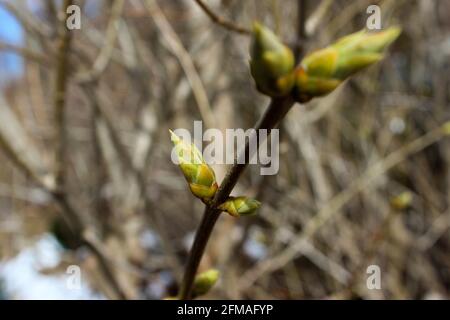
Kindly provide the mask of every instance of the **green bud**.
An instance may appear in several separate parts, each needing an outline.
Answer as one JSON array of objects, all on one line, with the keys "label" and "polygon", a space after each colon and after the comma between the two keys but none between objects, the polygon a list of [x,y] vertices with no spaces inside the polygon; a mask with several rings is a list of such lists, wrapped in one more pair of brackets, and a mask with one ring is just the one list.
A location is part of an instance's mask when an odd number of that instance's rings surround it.
[{"label": "green bud", "polygon": [[343,37],[330,46],[307,55],[302,61],[299,68],[295,72],[296,81],[295,86],[295,92],[297,99],[301,102],[307,101],[315,97],[327,94],[334,90],[343,81],[357,72],[379,61],[383,58],[383,50],[386,48],[400,35],[401,31],[399,27],[393,27],[384,31],[376,33],[368,33],[363,30],[353,34]]},{"label": "green bud", "polygon": [[444,124],[442,127],[442,128],[444,132],[444,134],[449,135],[450,135],[450,121],[449,121],[445,123]]},{"label": "green bud", "polygon": [[273,32],[255,21],[253,29],[253,40],[251,52],[250,70],[259,91],[270,96],[284,96],[290,92],[294,84],[294,72],[295,59],[293,54],[289,47],[283,44]]},{"label": "green bud", "polygon": [[215,284],[219,278],[220,274],[219,270],[214,269],[210,269],[206,271],[197,275],[194,281],[192,293],[192,297],[194,298],[205,294],[209,292],[209,291]]},{"label": "green bud", "polygon": [[413,198],[413,196],[411,192],[405,191],[396,196],[392,198],[391,197],[390,203],[391,207],[397,210],[402,210],[407,209],[411,205]]},{"label": "green bud", "polygon": [[240,197],[230,197],[222,204],[218,208],[226,212],[235,217],[253,215],[261,205],[260,201],[246,197],[242,196]]},{"label": "green bud", "polygon": [[189,185],[191,192],[197,197],[201,199],[205,202],[214,197],[215,194],[218,188],[214,171],[204,160],[200,152],[194,144],[188,144],[182,141],[176,134],[169,130],[171,134],[171,139],[175,146],[175,151],[179,160],[179,165]]}]

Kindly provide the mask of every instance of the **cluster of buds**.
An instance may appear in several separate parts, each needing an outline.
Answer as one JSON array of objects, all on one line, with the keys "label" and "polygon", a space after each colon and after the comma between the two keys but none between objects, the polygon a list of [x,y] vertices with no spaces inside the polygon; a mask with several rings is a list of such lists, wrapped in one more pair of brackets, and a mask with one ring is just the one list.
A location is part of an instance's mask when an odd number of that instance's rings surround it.
[{"label": "cluster of buds", "polygon": [[250,70],[259,91],[271,97],[284,96],[292,93],[298,102],[306,102],[315,97],[326,95],[338,87],[345,79],[359,71],[383,59],[383,51],[400,35],[401,31],[399,27],[393,27],[377,33],[369,33],[363,30],[342,38],[330,46],[307,55],[296,69],[292,51],[278,39],[273,32],[255,22],[253,32],[253,42],[251,52]]},{"label": "cluster of buds", "polygon": [[[200,199],[206,204],[210,204],[218,189],[218,186],[214,170],[206,163],[201,153],[194,144],[188,144],[178,137],[174,132],[170,131],[171,135],[171,139],[174,144],[176,154],[178,158],[179,165],[193,195]],[[226,201],[216,208],[226,212],[235,217],[251,215],[260,207],[260,202],[251,198],[243,197],[229,197]]]}]

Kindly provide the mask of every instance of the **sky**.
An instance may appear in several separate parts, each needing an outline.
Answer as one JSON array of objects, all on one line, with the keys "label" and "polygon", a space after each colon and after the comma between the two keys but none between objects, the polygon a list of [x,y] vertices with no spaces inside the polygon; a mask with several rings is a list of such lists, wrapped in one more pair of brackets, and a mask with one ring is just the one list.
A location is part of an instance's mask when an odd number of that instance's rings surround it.
[{"label": "sky", "polygon": [[[17,21],[13,15],[12,15],[1,6],[0,7],[0,42],[12,44],[17,45],[22,45],[23,41],[23,31],[20,25]],[[0,83],[5,83],[8,79],[15,78],[21,75],[23,71],[23,58],[11,52],[0,51]]]}]

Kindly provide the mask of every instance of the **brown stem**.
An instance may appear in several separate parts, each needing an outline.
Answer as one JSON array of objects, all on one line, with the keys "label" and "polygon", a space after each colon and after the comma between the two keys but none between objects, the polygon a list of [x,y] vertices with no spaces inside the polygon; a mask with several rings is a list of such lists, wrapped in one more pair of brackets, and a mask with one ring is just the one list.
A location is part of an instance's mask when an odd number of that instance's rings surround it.
[{"label": "brown stem", "polygon": [[[231,192],[248,163],[240,164],[235,163],[228,172],[210,205],[207,205],[200,225],[196,233],[195,239],[189,256],[179,294],[180,299],[191,299],[191,294],[192,288],[199,264],[214,226],[219,217],[221,211],[217,209],[217,206],[224,202],[229,196]],[[294,104],[294,100],[290,97],[273,98],[265,113],[256,126],[256,130],[263,129],[268,130],[268,136],[271,130],[277,126]],[[247,141],[242,155],[249,155],[246,159],[251,159],[252,155],[249,152],[249,141]],[[258,141],[258,148],[261,141]]]},{"label": "brown stem", "polygon": [[304,41],[306,38],[306,34],[305,27],[307,15],[306,16],[307,2],[306,0],[297,0],[297,37],[295,47],[295,51],[294,49],[296,59],[298,60],[301,56],[304,50]]}]

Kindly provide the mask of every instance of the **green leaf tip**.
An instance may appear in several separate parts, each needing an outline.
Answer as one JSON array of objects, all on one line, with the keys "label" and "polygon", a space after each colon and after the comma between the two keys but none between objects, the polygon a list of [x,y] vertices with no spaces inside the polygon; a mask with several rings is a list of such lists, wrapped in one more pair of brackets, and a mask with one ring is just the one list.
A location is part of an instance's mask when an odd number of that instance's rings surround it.
[{"label": "green leaf tip", "polygon": [[295,58],[290,48],[283,44],[281,40],[269,29],[258,22],[254,22],[253,27],[250,68],[251,73],[255,81],[257,89],[262,93],[273,97],[286,95],[290,93],[294,84],[294,77],[293,73],[295,65]]},{"label": "green leaf tip", "polygon": [[398,38],[401,33],[401,28],[397,27],[392,27],[383,31],[371,33],[364,30],[342,37],[328,47],[313,52],[305,57],[301,62],[295,73],[296,78],[294,91],[296,97],[299,102],[305,102],[310,100],[315,97],[326,95],[334,90],[345,80],[359,71],[382,60],[384,56],[383,51]]},{"label": "green leaf tip", "polygon": [[212,198],[213,198],[218,188],[218,184],[217,184],[214,170],[205,162],[201,153],[194,144],[188,144],[178,137],[173,131],[169,130],[171,135],[171,139],[175,147],[175,152],[178,158],[180,168],[187,182],[192,193],[206,203]]},{"label": "green leaf tip", "polygon": [[236,217],[245,216],[249,216],[255,214],[256,210],[260,208],[261,204],[260,202],[254,199],[243,196],[239,197],[230,197],[223,203],[217,208],[228,213],[232,216]]}]

